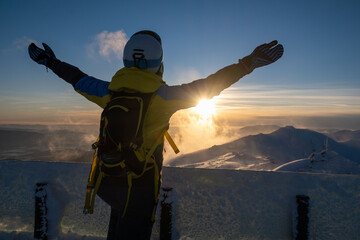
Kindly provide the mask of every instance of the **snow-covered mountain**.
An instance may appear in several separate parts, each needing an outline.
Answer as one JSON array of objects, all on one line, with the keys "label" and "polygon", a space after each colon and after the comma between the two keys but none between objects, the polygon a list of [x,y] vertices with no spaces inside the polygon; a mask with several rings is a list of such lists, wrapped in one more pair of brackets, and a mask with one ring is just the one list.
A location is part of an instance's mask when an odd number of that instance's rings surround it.
[{"label": "snow-covered mountain", "polygon": [[[264,170],[272,170],[287,163],[299,160],[304,164],[309,161],[308,157],[313,153],[323,150],[325,141],[328,137],[329,152],[326,156],[327,161],[312,163],[298,169],[298,171],[304,171],[353,174],[360,174],[358,165],[360,161],[360,147],[356,143],[360,142],[359,131],[339,130],[331,130],[319,132],[291,127],[283,127],[268,125],[249,126],[236,130],[236,135],[242,137],[234,141],[221,145],[216,145],[210,148],[183,155],[173,159],[166,159],[165,165],[172,166],[206,168],[214,168]],[[56,128],[51,128],[44,126],[6,126],[0,125],[0,160],[22,160],[45,161],[78,162],[91,162],[93,152],[89,147],[96,138],[98,130],[96,126],[64,126]],[[295,165],[290,168],[295,169]]]},{"label": "snow-covered mountain", "polygon": [[311,130],[303,129],[299,129],[290,126],[281,128],[276,131],[269,134],[261,134],[244,137],[232,142],[225,144],[211,147],[211,148],[180,156],[168,162],[168,166],[206,168],[248,169],[257,170],[272,170],[286,163],[301,159],[308,158],[312,153],[321,151],[324,147],[325,142],[328,141],[328,153],[327,160],[317,163],[318,171],[322,171],[334,173],[360,174],[360,153],[359,149],[335,141],[320,133]]},{"label": "snow-covered mountain", "polygon": [[339,155],[333,151],[323,151],[323,153],[317,153],[316,155],[312,154],[307,158],[292,161],[284,164],[272,170],[275,171],[280,171],[301,172],[324,173],[341,174],[355,174],[360,175],[360,171],[359,164],[349,160]]}]

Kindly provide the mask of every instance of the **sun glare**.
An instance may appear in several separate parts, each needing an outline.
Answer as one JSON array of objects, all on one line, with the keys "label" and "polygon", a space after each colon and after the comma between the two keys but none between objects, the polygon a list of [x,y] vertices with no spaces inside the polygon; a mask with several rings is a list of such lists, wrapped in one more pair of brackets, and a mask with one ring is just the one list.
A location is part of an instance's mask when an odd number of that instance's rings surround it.
[{"label": "sun glare", "polygon": [[209,100],[205,99],[202,99],[196,107],[194,107],[195,112],[201,117],[204,118],[208,118],[215,114],[215,106],[214,101],[213,99]]}]

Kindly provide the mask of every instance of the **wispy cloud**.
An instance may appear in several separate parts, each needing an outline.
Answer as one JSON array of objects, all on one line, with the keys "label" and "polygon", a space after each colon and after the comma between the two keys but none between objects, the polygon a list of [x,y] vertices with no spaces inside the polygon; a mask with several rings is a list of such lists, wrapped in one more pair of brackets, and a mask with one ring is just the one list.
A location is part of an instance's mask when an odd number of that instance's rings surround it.
[{"label": "wispy cloud", "polygon": [[28,49],[26,48],[30,45],[29,44],[33,42],[33,43],[38,44],[37,41],[30,38],[26,36],[23,36],[23,37],[15,39],[13,42],[13,45],[16,49],[21,50]]},{"label": "wispy cloud", "polygon": [[84,101],[76,95],[65,92],[55,94],[45,93],[38,96],[22,95],[24,96],[16,96],[15,94],[7,93],[0,91],[0,123],[31,123],[29,122],[38,123],[48,123],[77,124],[81,123],[90,124],[97,124],[102,110],[94,104]]},{"label": "wispy cloud", "polygon": [[88,54],[93,57],[96,53],[110,62],[113,58],[118,59],[122,59],[123,53],[123,49],[128,39],[126,34],[123,30],[119,30],[114,32],[104,31],[96,35],[93,42],[87,46]]},{"label": "wispy cloud", "polygon": [[16,51],[25,51],[31,42],[33,42],[38,45],[38,43],[37,41],[26,36],[25,36],[18,38],[14,39],[10,45],[5,45],[1,47],[0,48],[0,53],[3,54],[11,54],[15,52]]},{"label": "wispy cloud", "polygon": [[313,114],[317,112],[322,113],[351,113],[351,114],[360,112],[360,89],[356,88],[330,89],[331,88],[313,89],[288,89],[274,86],[272,87],[252,86],[248,87],[244,86],[243,88],[238,87],[225,90],[217,99],[216,103],[218,108],[223,109],[229,109],[250,110],[261,113],[270,112],[277,112],[277,114],[307,114]]}]

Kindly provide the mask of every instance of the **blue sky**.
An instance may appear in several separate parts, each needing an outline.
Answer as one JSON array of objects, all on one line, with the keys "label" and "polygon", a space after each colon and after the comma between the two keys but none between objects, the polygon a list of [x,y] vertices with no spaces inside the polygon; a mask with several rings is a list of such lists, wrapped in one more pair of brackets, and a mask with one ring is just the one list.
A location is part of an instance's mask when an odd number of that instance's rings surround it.
[{"label": "blue sky", "polygon": [[[101,1],[19,1],[1,0],[0,5],[0,123],[86,123],[98,120],[99,109],[75,93],[69,85],[44,68],[31,61],[27,53],[27,45],[32,41],[39,43],[44,42],[51,46],[58,58],[76,66],[88,74],[109,81],[115,72],[122,67],[121,54],[121,44],[135,32],[144,29],[150,29],[159,33],[163,40],[165,68],[164,80],[170,85],[185,83],[196,79],[205,77],[249,54],[257,45],[276,39],[285,46],[284,56],[277,63],[257,70],[242,79],[218,98],[217,105],[231,113],[232,118],[257,118],[262,123],[259,119],[288,117],[292,119],[304,117],[349,118],[342,127],[356,128],[355,119],[360,119],[360,20],[360,1],[264,1]],[[347,127],[349,121],[353,124]]]}]

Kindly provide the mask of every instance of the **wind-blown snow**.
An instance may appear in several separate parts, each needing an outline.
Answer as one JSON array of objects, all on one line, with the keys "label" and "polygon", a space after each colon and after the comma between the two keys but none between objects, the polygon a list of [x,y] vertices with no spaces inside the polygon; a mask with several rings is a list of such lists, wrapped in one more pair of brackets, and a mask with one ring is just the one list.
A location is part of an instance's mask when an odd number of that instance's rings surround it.
[{"label": "wind-blown snow", "polygon": [[[300,171],[345,174],[360,174],[360,149],[346,144],[337,142],[320,133],[314,131],[303,129],[297,129],[293,127],[285,127],[269,134],[261,134],[244,137],[232,142],[221,145],[216,145],[208,149],[201,150],[193,153],[182,155],[167,162],[169,166],[196,168],[202,168],[250,170],[270,170],[279,169],[280,166],[287,165],[291,162],[292,168],[287,167],[287,171]],[[325,148],[325,142],[328,142],[328,153],[322,162],[318,161],[305,169],[301,166],[311,160],[305,160],[313,153],[319,152]],[[304,161],[297,161],[300,159]]]},{"label": "wind-blown snow", "polygon": [[[173,239],[290,239],[292,235],[292,214],[295,203],[295,195],[304,194],[310,197],[310,212],[311,216],[310,227],[310,232],[312,239],[356,239],[360,234],[360,176],[298,173],[247,171],[204,169],[176,168],[163,168],[163,186],[172,187],[173,215]],[[100,201],[96,202],[94,215],[83,215],[82,210],[85,194],[87,177],[90,165],[82,163],[70,163],[19,161],[0,161],[0,190],[2,194],[0,201],[0,239],[31,239],[34,221],[34,202],[35,184],[40,181],[49,183],[49,229],[53,240],[58,234],[57,239],[105,239],[110,208]],[[159,226],[156,222],[153,232],[153,239],[158,239]]]}]

